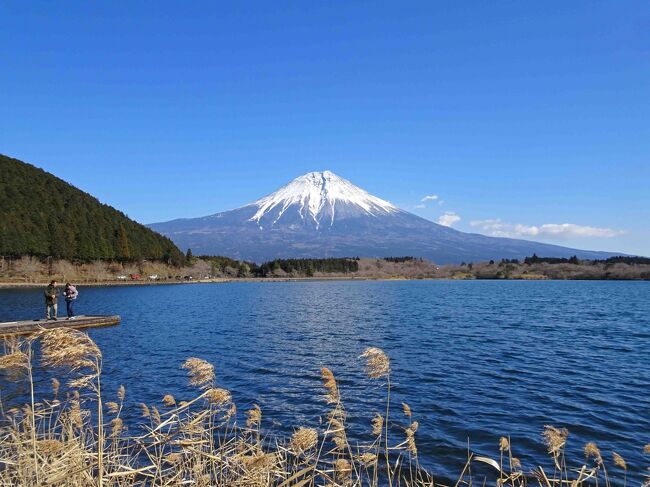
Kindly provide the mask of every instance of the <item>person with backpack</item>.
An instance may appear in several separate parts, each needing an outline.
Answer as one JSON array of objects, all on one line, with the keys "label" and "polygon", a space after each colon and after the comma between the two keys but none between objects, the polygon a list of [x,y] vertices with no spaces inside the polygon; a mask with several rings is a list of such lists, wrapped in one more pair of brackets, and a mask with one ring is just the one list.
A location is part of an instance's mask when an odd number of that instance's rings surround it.
[{"label": "person with backpack", "polygon": [[78,292],[75,286],[69,283],[66,283],[64,293],[66,304],[68,320],[71,320],[75,318],[73,306],[74,302],[78,296]]}]

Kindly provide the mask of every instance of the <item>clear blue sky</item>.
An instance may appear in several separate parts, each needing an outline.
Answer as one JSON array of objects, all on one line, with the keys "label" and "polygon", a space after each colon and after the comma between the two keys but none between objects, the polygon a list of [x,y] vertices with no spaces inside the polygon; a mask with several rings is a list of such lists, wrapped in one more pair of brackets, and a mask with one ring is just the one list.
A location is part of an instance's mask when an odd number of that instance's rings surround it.
[{"label": "clear blue sky", "polygon": [[[650,255],[650,5],[647,1],[441,2],[44,2],[4,1],[0,6],[0,152],[38,165],[145,223],[187,216],[200,216],[240,206],[276,189],[289,180],[307,171],[329,169],[377,195],[426,218],[443,221],[460,230],[519,236],[580,247]],[[426,195],[437,195],[440,199],[421,202]]]}]

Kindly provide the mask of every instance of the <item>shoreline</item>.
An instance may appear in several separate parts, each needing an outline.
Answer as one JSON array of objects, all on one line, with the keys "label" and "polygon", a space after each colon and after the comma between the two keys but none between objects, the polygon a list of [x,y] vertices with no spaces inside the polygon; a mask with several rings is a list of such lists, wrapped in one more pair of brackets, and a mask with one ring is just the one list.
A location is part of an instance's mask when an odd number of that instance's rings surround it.
[{"label": "shoreline", "polygon": [[[437,278],[433,277],[421,278],[397,277],[349,277],[343,276],[327,277],[279,277],[257,278],[218,278],[187,281],[183,280],[147,281],[129,281],[125,282],[115,281],[75,282],[77,286],[108,287],[116,287],[143,286],[209,284],[219,283],[223,284],[245,282],[260,282],[264,283],[279,282],[307,282],[330,281],[448,281],[552,281],[556,282],[563,281],[597,281],[604,282],[615,281],[638,282],[648,282],[648,279],[552,279],[547,277],[531,278],[471,279],[457,279],[446,277]],[[0,289],[42,288],[48,285],[50,281],[36,282],[20,282],[0,281]]]},{"label": "shoreline", "polygon": [[[335,277],[280,277],[258,278],[220,278],[193,280],[189,281],[183,280],[143,281],[98,281],[94,282],[90,281],[85,282],[76,280],[75,285],[81,286],[112,287],[122,286],[126,287],[131,286],[148,286],[188,284],[186,285],[199,284],[229,283],[244,282],[290,282],[313,281],[402,281],[407,280],[411,281],[424,280],[453,280],[455,279],[435,278],[428,278],[414,279],[402,277],[389,278],[381,277],[352,277],[339,276]],[[46,287],[50,281],[34,282],[20,282],[0,281],[0,289],[15,288],[31,288]]]}]

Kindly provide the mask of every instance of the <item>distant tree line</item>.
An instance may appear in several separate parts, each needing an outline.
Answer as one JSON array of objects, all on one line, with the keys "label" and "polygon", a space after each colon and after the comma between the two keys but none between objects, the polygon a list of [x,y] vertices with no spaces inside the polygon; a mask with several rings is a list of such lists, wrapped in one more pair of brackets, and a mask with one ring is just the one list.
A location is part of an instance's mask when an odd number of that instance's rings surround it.
[{"label": "distant tree line", "polygon": [[621,263],[631,265],[637,264],[641,264],[650,265],[650,258],[646,257],[632,256],[616,256],[606,259],[602,260],[598,260],[592,261],[597,263],[612,264],[616,264]]},{"label": "distant tree line", "polygon": [[350,273],[357,272],[359,268],[359,258],[329,258],[277,259],[263,263],[259,265],[254,262],[242,261],[223,256],[200,255],[196,258],[189,249],[186,256],[187,265],[191,265],[198,260],[206,262],[210,264],[212,275],[229,275],[239,277],[271,277],[280,274],[290,274],[310,277],[317,273]]},{"label": "distant tree line", "polygon": [[411,256],[403,256],[401,257],[385,257],[382,259],[388,262],[399,263],[401,263],[414,261],[418,261],[422,262],[423,260],[422,258],[418,258]]},{"label": "distant tree line", "polygon": [[251,269],[253,273],[260,277],[266,277],[274,274],[281,270],[288,274],[293,273],[309,277],[313,276],[315,272],[324,273],[350,273],[357,272],[359,268],[358,259],[348,258],[326,258],[322,259],[278,259],[268,262],[263,263],[259,268]]},{"label": "distant tree line", "polygon": [[501,259],[497,264],[493,259],[489,262],[439,266],[420,258],[410,256],[378,258],[374,259],[353,257],[349,258],[299,259],[276,259],[259,265],[252,262],[245,262],[222,256],[207,256],[193,257],[190,250],[187,256],[188,265],[192,265],[193,261],[199,263],[209,263],[213,276],[247,277],[262,278],[287,276],[296,277],[311,277],[317,274],[355,274],[362,277],[385,276],[435,277],[440,278],[515,279],[539,278],[564,279],[650,279],[650,259],[643,257],[614,257],[602,260],[580,260],[575,256],[567,258],[541,257],[534,254],[521,260],[517,259]]},{"label": "distant tree line", "polygon": [[29,256],[58,258],[77,261],[110,260],[124,261],[155,260],[181,265],[184,261],[184,256],[171,240],[130,219],[122,213],[60,179],[34,166],[0,154],[0,255],[11,257]]},{"label": "distant tree line", "polygon": [[579,265],[580,261],[576,255],[569,258],[542,257],[538,257],[535,253],[533,255],[524,259],[524,264],[537,264],[541,263],[558,264],[566,263],[571,264]]},{"label": "distant tree line", "polygon": [[381,258],[279,259],[259,265],[222,256],[195,256],[188,250],[184,265],[178,266],[154,260],[131,261],[99,260],[87,262],[24,256],[16,258],[0,257],[0,282],[43,282],[51,276],[72,279],[81,282],[92,282],[116,280],[121,276],[137,275],[146,280],[198,280],[214,278],[235,278],[310,277],[330,275],[342,276],[351,275],[357,278],[392,278],[493,279],[639,279],[650,280],[650,259],[630,257],[605,259],[600,261],[582,260],[577,265],[570,263],[570,259],[548,262],[543,258],[528,258],[529,263],[499,262],[467,263],[463,265],[437,265],[426,260],[417,259],[395,262]]},{"label": "distant tree line", "polygon": [[[642,264],[646,265],[650,264],[650,258],[646,257],[632,256],[616,256],[605,259],[587,259],[581,260],[574,256],[567,258],[545,257],[540,257],[535,254],[524,259],[524,264],[537,264],[541,263],[558,264],[571,264],[578,265],[582,264],[586,265],[601,264],[608,264],[612,265],[617,264],[626,264],[631,265]],[[519,262],[511,262],[515,264]]]}]

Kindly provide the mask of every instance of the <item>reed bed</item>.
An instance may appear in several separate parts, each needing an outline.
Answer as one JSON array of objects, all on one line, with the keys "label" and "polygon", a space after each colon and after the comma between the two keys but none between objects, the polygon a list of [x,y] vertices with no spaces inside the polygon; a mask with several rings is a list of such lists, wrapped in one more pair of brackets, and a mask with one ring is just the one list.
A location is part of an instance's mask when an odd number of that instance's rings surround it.
[{"label": "reed bed", "polygon": [[[189,383],[196,391],[193,397],[183,400],[162,393],[160,404],[139,404],[140,423],[127,425],[123,419],[127,389],[107,392],[101,386],[102,354],[86,333],[63,328],[40,332],[27,340],[5,340],[5,353],[0,359],[3,378],[25,382],[30,390],[29,404],[2,411],[0,430],[0,484],[10,486],[207,486],[276,487],[327,486],[442,486],[419,462],[417,435],[419,424],[409,404],[391,405],[391,366],[389,357],[379,348],[368,348],[359,359],[365,362],[367,374],[385,391],[385,401],[369,414],[368,430],[373,440],[364,443],[351,439],[346,424],[347,413],[335,374],[328,367],[321,370],[325,422],[317,426],[297,425],[290,438],[270,439],[264,435],[262,409],[257,405],[239,416],[232,394],[216,382],[215,366],[199,358],[188,358],[181,366],[187,373]],[[569,431],[546,425],[542,435],[554,468],[539,466],[526,470],[515,456],[508,437],[495,441],[495,458],[469,453],[465,464],[459,466],[458,478],[446,484],[455,487],[491,484],[499,486],[523,487],[531,483],[542,487],[627,485],[628,466],[622,456],[613,451],[608,462],[595,443],[585,444],[583,464],[570,467],[564,454]],[[32,372],[35,361],[66,375],[65,385],[54,379],[49,397],[35,398]],[[475,474],[479,464],[491,474]],[[650,472],[644,485],[650,487]],[[650,444],[643,451],[650,456]],[[240,425],[237,417],[247,418]]]}]

